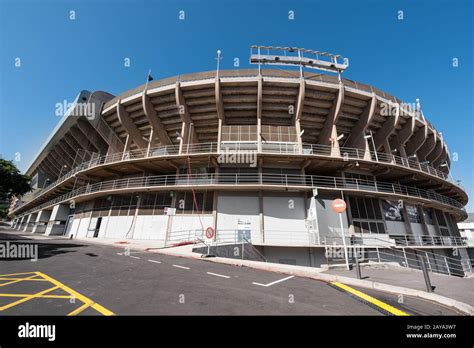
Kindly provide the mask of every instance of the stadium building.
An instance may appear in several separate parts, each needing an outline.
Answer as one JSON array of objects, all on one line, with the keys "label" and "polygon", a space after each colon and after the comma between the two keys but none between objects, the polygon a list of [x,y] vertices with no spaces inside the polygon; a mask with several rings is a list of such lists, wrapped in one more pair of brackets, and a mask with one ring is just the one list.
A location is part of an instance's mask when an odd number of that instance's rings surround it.
[{"label": "stadium building", "polygon": [[[345,65],[338,63],[338,56],[300,49],[281,49],[279,54],[262,54],[260,48],[250,61],[260,63],[257,70],[219,70],[182,75],[148,82],[116,96],[100,91],[94,92],[82,91],[39,152],[26,172],[31,177],[34,190],[20,199],[11,212],[14,228],[33,233],[81,238],[100,238],[158,240],[165,246],[188,241],[201,241],[208,226],[215,230],[213,247],[245,245],[249,258],[251,249],[267,261],[318,267],[336,260],[336,249],[344,244],[368,261],[394,260],[407,267],[419,265],[419,254],[425,255],[429,269],[459,275],[472,271],[465,240],[461,237],[456,224],[467,217],[464,207],[468,200],[466,192],[450,175],[450,154],[440,131],[432,126],[419,107],[404,104],[397,98],[372,86],[341,78]],[[331,208],[331,201],[341,197],[348,206],[342,217],[343,230],[338,215]],[[300,65],[300,69],[262,68],[266,63]],[[318,65],[320,69],[337,74],[307,72]],[[298,52],[296,63],[290,55]]]}]

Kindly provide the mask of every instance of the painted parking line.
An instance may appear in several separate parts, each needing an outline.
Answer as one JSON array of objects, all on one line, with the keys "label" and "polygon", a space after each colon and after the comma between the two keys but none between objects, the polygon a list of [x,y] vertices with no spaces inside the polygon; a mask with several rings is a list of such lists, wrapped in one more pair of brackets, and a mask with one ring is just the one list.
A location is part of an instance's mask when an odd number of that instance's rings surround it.
[{"label": "painted parking line", "polygon": [[131,257],[129,258],[140,259],[140,257],[134,256],[130,256]]},{"label": "painted parking line", "polygon": [[[8,287],[2,288],[2,293],[0,293],[0,298],[12,298],[17,300],[0,307],[0,312],[7,310],[31,300],[38,299],[47,298],[49,299],[78,300],[83,303],[77,308],[68,314],[70,316],[77,315],[87,308],[91,308],[104,315],[114,315],[114,313],[81,294],[55,279],[40,272],[26,272],[24,273],[6,274],[0,275],[0,279],[4,278],[10,280],[8,283],[4,283],[3,285],[14,284],[18,284],[21,286],[22,282],[27,283],[34,281],[42,281],[50,284],[51,286],[44,290],[34,293],[8,293]],[[51,294],[50,293],[57,290],[61,290],[66,293],[65,295]]]},{"label": "painted parking line", "polygon": [[210,272],[206,272],[207,274],[219,277],[226,278],[230,278],[230,276],[223,275],[215,273]]},{"label": "painted parking line", "polygon": [[153,260],[149,259],[148,261],[153,263],[157,263],[159,264],[162,262],[155,260]]},{"label": "painted parking line", "polygon": [[284,278],[267,284],[263,284],[255,282],[252,282],[252,284],[265,287],[268,287],[273,285],[290,279],[294,277],[295,276],[291,276]]},{"label": "painted parking line", "polygon": [[185,269],[189,270],[191,268],[187,267],[178,265],[172,265],[173,267],[182,268],[180,269]]},{"label": "painted parking line", "polygon": [[381,301],[362,292],[346,285],[339,282],[332,282],[331,284],[369,303],[393,315],[398,316],[409,316],[409,314],[394,307]]},{"label": "painted parking line", "polygon": [[122,253],[116,253],[116,254],[121,256],[122,255],[124,254]]}]

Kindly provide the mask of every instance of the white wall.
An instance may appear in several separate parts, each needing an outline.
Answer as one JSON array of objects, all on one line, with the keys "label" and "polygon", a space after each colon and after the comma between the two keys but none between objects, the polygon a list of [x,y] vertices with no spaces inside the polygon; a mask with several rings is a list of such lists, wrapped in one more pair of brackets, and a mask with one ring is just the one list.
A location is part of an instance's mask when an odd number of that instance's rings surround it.
[{"label": "white wall", "polygon": [[263,199],[264,225],[265,235],[264,234],[265,243],[274,244],[294,244],[299,245],[303,244],[307,245],[309,242],[309,235],[306,228],[305,219],[306,215],[304,198],[300,195],[287,195],[282,194],[278,195],[265,195]]},{"label": "white wall", "polygon": [[229,194],[223,193],[219,193],[217,207],[217,232],[219,236],[219,229],[224,233],[229,233],[229,230],[234,231],[239,228],[239,220],[242,227],[243,223],[248,223],[248,227],[251,231],[251,237],[254,242],[260,240],[260,229],[259,206],[259,199],[257,193],[244,193],[240,194],[236,193]]},{"label": "white wall", "polygon": [[164,240],[166,236],[166,231],[168,219],[168,216],[164,215],[146,215],[142,216],[137,216],[137,218],[134,235],[134,239],[145,239]]},{"label": "white wall", "polygon": [[195,234],[200,235],[202,234],[202,230],[213,226],[213,218],[212,214],[203,214],[199,215],[176,215],[171,217],[170,224],[171,224],[170,233],[167,239],[176,241],[181,240],[189,240],[194,239]]}]

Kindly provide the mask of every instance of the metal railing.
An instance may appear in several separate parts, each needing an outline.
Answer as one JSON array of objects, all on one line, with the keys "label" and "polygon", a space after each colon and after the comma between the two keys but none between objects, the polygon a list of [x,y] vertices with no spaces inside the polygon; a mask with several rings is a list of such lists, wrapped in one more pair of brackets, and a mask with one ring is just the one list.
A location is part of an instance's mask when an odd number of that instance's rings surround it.
[{"label": "metal railing", "polygon": [[69,192],[29,210],[22,215],[62,202],[67,201],[75,197],[99,192],[132,189],[138,189],[180,186],[230,186],[253,185],[276,186],[300,188],[314,188],[372,192],[412,198],[418,198],[438,202],[465,211],[461,203],[451,198],[430,191],[397,184],[366,180],[326,176],[287,174],[251,173],[218,173],[220,174],[164,175],[118,179],[89,184]]},{"label": "metal railing", "polygon": [[423,245],[432,246],[466,246],[467,244],[465,239],[461,237],[451,236],[425,236],[403,235],[394,235],[390,234],[390,238],[394,239],[394,240],[397,245],[406,245],[404,246],[414,245],[425,246]]},{"label": "metal railing", "polygon": [[[353,239],[351,245],[350,237],[346,239],[348,248],[354,250],[351,253],[351,258],[362,255],[362,261],[387,262],[395,262],[407,268],[422,269],[420,262],[419,256],[425,257],[427,265],[429,271],[442,274],[463,276],[467,273],[473,273],[473,267],[474,259],[454,258],[410,247],[402,247],[392,242],[374,237],[371,238],[378,241],[371,246],[364,244],[357,243],[357,239]],[[333,237],[332,244],[325,239],[326,248],[335,247],[341,249],[343,246],[342,237]],[[337,259],[343,261],[344,255],[340,249],[337,255]],[[342,242],[334,242],[338,238]]]},{"label": "metal railing", "polygon": [[[44,188],[34,193],[31,199],[33,200],[46,193],[51,189],[62,183],[79,172],[84,171],[102,165],[115,163],[123,161],[176,155],[208,153],[212,154],[216,154],[223,151],[239,152],[240,151],[257,151],[256,144],[250,143],[227,143],[221,144],[220,149],[217,143],[203,143],[201,144],[193,144],[183,145],[181,154],[179,151],[179,145],[169,145],[156,147],[148,149],[140,149],[106,155],[102,155],[80,164]],[[378,152],[367,151],[356,148],[340,147],[340,156],[331,156],[333,148],[329,145],[311,144],[303,144],[301,150],[298,144],[292,143],[263,143],[261,153],[286,154],[300,154],[320,156],[325,156],[356,160],[364,160],[401,166],[429,174],[450,182],[462,189],[462,186],[447,174],[432,167],[414,160]],[[31,200],[18,205],[15,210],[27,203],[31,203]]]}]

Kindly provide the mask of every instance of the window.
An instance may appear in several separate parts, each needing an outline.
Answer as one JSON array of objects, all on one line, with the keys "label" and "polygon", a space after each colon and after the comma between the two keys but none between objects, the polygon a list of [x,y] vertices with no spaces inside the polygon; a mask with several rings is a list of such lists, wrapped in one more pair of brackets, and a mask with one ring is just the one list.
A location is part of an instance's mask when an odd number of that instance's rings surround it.
[{"label": "window", "polygon": [[195,192],[194,196],[192,192],[178,192],[176,198],[176,214],[194,214],[209,213],[213,211],[213,192]]},{"label": "window", "polygon": [[356,233],[386,233],[384,224],[378,201],[377,199],[364,197],[359,197],[349,196],[349,204],[351,212],[352,218],[352,222],[354,229]]},{"label": "window", "polygon": [[430,210],[426,208],[423,208],[423,212],[426,225],[427,224],[434,225],[434,223],[432,215]]},{"label": "window", "polygon": [[418,212],[417,207],[409,205],[406,205],[406,207],[408,218],[410,223],[421,223],[421,218]]}]

